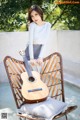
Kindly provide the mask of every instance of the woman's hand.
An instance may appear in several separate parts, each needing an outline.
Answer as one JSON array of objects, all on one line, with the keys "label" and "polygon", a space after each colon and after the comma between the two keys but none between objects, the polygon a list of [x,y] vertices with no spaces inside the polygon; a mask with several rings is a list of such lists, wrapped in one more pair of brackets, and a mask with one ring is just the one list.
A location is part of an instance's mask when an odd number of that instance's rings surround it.
[{"label": "woman's hand", "polygon": [[38,65],[42,66],[43,64],[43,59],[41,58],[39,58],[36,60]]},{"label": "woman's hand", "polygon": [[32,66],[37,65],[36,59],[32,59],[31,58],[30,63]]}]

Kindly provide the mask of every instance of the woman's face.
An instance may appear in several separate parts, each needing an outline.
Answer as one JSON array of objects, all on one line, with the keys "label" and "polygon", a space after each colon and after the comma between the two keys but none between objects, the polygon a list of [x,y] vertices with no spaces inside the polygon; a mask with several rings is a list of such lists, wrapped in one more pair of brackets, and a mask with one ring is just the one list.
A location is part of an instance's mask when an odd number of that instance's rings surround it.
[{"label": "woman's face", "polygon": [[33,10],[31,13],[31,17],[32,21],[36,23],[36,24],[40,24],[38,23],[42,22],[42,20],[38,12],[37,12]]}]

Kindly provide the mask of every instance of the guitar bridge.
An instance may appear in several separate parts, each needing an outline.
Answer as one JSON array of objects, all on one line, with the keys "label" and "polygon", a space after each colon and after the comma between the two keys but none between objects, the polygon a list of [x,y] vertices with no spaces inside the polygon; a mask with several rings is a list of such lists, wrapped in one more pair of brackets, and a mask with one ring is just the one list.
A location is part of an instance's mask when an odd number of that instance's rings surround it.
[{"label": "guitar bridge", "polygon": [[28,92],[30,92],[41,91],[42,89],[43,88],[38,88],[36,89],[28,90]]}]

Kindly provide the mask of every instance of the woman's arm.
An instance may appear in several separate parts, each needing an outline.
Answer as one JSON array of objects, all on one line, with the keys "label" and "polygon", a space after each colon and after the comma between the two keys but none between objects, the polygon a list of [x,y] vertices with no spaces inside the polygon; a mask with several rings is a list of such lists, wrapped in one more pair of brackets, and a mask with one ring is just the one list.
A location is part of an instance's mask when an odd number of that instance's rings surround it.
[{"label": "woman's arm", "polygon": [[30,59],[34,59],[33,46],[33,41],[34,29],[34,24],[32,22],[29,26],[29,51]]},{"label": "woman's arm", "polygon": [[29,52],[30,60],[30,64],[33,66],[37,64],[35,59],[34,58],[33,45],[34,33],[34,23],[31,23],[29,27]]},{"label": "woman's arm", "polygon": [[50,36],[50,34],[51,24],[49,22],[47,28],[45,35],[46,35],[46,40],[44,36],[45,42],[41,49],[39,56],[39,58],[43,58],[44,57],[44,53],[45,47]]},{"label": "woman's arm", "polygon": [[49,22],[47,28],[45,35],[46,35],[46,40],[44,36],[45,42],[41,49],[39,56],[37,60],[37,62],[39,65],[43,65],[44,52],[47,42],[47,41],[49,38],[50,34],[51,24]]}]

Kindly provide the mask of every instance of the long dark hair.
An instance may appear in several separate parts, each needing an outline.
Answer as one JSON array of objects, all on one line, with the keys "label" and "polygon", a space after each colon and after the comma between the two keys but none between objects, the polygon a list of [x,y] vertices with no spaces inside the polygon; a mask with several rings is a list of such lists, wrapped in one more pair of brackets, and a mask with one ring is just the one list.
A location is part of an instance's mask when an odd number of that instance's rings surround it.
[{"label": "long dark hair", "polygon": [[32,5],[29,10],[28,13],[28,19],[30,23],[33,22],[32,18],[31,17],[31,13],[32,11],[36,11],[40,16],[43,21],[43,12],[41,8],[37,5]]}]

